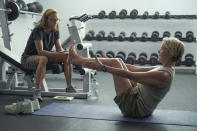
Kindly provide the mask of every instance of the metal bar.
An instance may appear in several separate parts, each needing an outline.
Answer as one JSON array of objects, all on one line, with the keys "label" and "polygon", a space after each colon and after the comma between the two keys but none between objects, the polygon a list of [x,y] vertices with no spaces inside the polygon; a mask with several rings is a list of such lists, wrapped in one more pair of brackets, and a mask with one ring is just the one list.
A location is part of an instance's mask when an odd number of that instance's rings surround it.
[{"label": "metal bar", "polygon": [[4,9],[0,8],[0,11],[8,12],[12,12],[12,10],[10,9]]},{"label": "metal bar", "polygon": [[[4,43],[4,47],[10,50],[11,50],[10,40],[10,36],[8,35],[10,35],[9,31],[8,27],[9,29],[7,21],[7,14],[4,12],[0,12],[0,19],[1,17],[0,21],[2,30],[3,39]],[[4,0],[0,0],[0,8],[3,8],[1,9],[5,8]]]},{"label": "metal bar", "polygon": [[[87,99],[88,97],[89,95],[90,97],[90,92],[80,93],[76,93],[60,92],[46,92],[42,91],[44,92],[41,91],[41,93],[43,97],[48,96],[46,97],[61,96],[66,96],[73,97],[77,99]],[[8,95],[6,94],[19,95],[25,95],[32,96],[33,92],[31,91],[18,90],[14,90],[0,89],[0,94],[4,94]]]},{"label": "metal bar", "polygon": [[0,81],[6,81],[6,72],[5,68],[6,68],[5,62],[1,57],[0,59]]},{"label": "metal bar", "polygon": [[33,12],[25,11],[21,11],[20,9],[19,13],[24,14],[34,15],[43,16],[41,14]]}]

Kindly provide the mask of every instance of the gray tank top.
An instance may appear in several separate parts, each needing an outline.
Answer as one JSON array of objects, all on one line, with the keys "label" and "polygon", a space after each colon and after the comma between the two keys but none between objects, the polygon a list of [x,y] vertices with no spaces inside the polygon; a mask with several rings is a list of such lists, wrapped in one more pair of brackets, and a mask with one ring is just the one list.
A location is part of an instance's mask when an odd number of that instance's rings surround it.
[{"label": "gray tank top", "polygon": [[151,70],[150,71],[150,72],[155,71],[166,71],[170,73],[171,75],[171,80],[170,84],[166,87],[162,88],[150,86],[149,85],[145,85],[138,83],[136,87],[136,89],[138,93],[137,105],[139,112],[142,116],[146,116],[151,114],[157,106],[161,100],[162,100],[169,90],[171,86],[173,78],[174,78],[175,72],[174,68],[172,67],[166,67],[160,66],[155,68]]}]

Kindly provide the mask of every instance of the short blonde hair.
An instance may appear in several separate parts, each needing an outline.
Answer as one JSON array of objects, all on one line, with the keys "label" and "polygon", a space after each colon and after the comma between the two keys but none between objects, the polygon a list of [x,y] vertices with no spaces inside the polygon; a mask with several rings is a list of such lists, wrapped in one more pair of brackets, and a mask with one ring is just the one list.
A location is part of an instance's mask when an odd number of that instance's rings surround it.
[{"label": "short blonde hair", "polygon": [[173,58],[172,61],[178,61],[183,56],[184,52],[184,43],[178,39],[173,37],[167,37],[163,39],[163,45],[167,50],[170,55],[172,55]]},{"label": "short blonde hair", "polygon": [[[38,26],[43,27],[41,28],[47,29],[48,27],[48,17],[52,14],[56,13],[57,15],[57,11],[54,9],[47,9],[44,13],[41,19],[38,23]],[[59,30],[59,24],[58,24],[55,30],[57,30],[55,31]]]}]

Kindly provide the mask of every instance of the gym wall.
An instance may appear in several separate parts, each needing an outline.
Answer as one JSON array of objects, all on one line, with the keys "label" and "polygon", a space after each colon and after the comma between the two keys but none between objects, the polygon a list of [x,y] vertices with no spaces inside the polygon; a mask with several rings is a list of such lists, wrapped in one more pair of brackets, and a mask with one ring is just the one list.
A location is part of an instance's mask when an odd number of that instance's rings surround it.
[{"label": "gym wall", "polygon": [[[64,41],[69,35],[68,30],[66,25],[69,24],[69,17],[74,15],[78,16],[84,13],[92,15],[98,14],[101,10],[105,10],[107,14],[114,9],[118,13],[121,9],[125,9],[129,12],[133,9],[138,9],[138,14],[142,14],[145,10],[149,12],[149,14],[154,14],[155,11],[159,11],[161,15],[165,13],[165,11],[170,11],[170,13],[175,15],[192,14],[197,14],[197,7],[196,9],[197,1],[195,0],[187,0],[189,1],[181,0],[167,0],[163,1],[153,0],[123,0],[98,0],[100,1],[87,0],[83,1],[79,0],[39,0],[43,5],[45,10],[48,8],[55,8],[59,12],[60,22],[60,27],[61,41]],[[188,20],[184,19],[176,20],[166,20],[162,19],[154,20],[153,19],[143,20],[138,19],[134,20],[128,20],[93,20],[86,22],[86,32],[89,30],[94,30],[96,34],[99,30],[104,30],[107,34],[111,31],[115,31],[117,36],[121,31],[125,31],[128,37],[132,31],[137,32],[137,36],[141,36],[142,32],[147,32],[149,37],[154,30],[158,30],[162,37],[163,31],[170,31],[172,36],[176,31],[180,31],[183,33],[183,37],[185,37],[185,33],[189,30],[193,31],[196,37],[197,31],[197,24],[196,20]],[[138,56],[142,51],[146,51],[149,57],[151,52],[156,52],[160,46],[161,42],[113,42],[101,41],[103,42],[91,41],[93,44],[92,50],[102,50],[105,52],[111,50],[116,53],[119,51],[123,51],[127,54],[132,51],[136,52]],[[40,18],[38,15],[33,17],[30,15],[22,15],[16,20],[15,20],[11,26],[11,32],[16,33],[12,38],[14,42],[12,44],[13,50],[19,54],[22,53],[27,40],[30,33],[30,29],[33,28],[32,22],[39,20]],[[186,47],[186,53],[191,52],[189,53],[195,54],[196,48],[194,43],[185,43]],[[32,1],[26,0],[24,1],[28,3]]]},{"label": "gym wall", "polygon": [[[107,15],[110,11],[114,10],[118,13],[122,9],[126,9],[128,13],[133,9],[138,9],[138,14],[142,14],[144,11],[148,11],[151,16],[155,11],[159,11],[160,15],[164,15],[165,12],[169,10],[172,15],[186,15],[197,14],[197,9],[195,6],[197,3],[197,1],[193,0],[188,0],[187,2],[183,0],[172,0],[174,1],[168,0],[164,1],[152,0],[147,1],[147,0],[115,0],[101,0],[97,1],[89,0],[82,1],[78,0],[68,0],[70,1],[60,0],[56,1],[50,0],[41,0],[45,8],[55,8],[58,10],[61,21],[60,25],[61,31],[61,38],[63,42],[68,36],[68,31],[66,25],[69,24],[68,18],[73,15],[79,16],[83,13],[86,13],[92,15],[98,14],[101,10],[105,10]],[[150,37],[153,31],[158,30],[161,37],[164,31],[169,31],[173,37],[176,31],[181,31],[183,34],[183,38],[188,30],[193,31],[195,36],[197,32],[197,24],[196,20],[191,20],[185,19],[175,20],[169,19],[171,20],[159,19],[155,20],[151,19],[143,20],[139,19],[133,20],[129,19],[125,20],[105,20],[91,20],[86,23],[86,33],[89,30],[94,30],[96,34],[101,30],[105,31],[106,35],[111,31],[115,31],[117,37],[121,31],[126,31],[126,36],[129,36],[131,32],[137,32],[137,36],[141,36],[142,32],[147,32],[149,37]],[[123,51],[127,54],[132,51],[136,52],[136,55],[139,56],[139,53],[145,51],[149,58],[151,52],[157,52],[161,44],[161,41],[155,42],[124,42],[126,41],[121,42],[117,41],[115,42],[101,41],[102,42],[95,41],[91,41],[93,44],[92,51],[103,50],[106,54],[106,51],[112,50],[116,53],[119,51]],[[190,53],[195,55],[196,49],[195,43],[190,43],[184,42],[186,47],[185,54]]]}]

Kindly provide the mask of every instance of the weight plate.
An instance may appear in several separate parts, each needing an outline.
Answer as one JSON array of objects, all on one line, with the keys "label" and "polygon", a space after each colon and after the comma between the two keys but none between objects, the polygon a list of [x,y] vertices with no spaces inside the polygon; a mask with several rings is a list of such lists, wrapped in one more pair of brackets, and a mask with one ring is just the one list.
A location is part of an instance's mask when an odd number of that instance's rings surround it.
[{"label": "weight plate", "polygon": [[19,8],[17,4],[13,2],[8,2],[6,5],[6,9],[11,9],[11,12],[7,12],[8,21],[12,21],[18,18],[19,14]]}]

